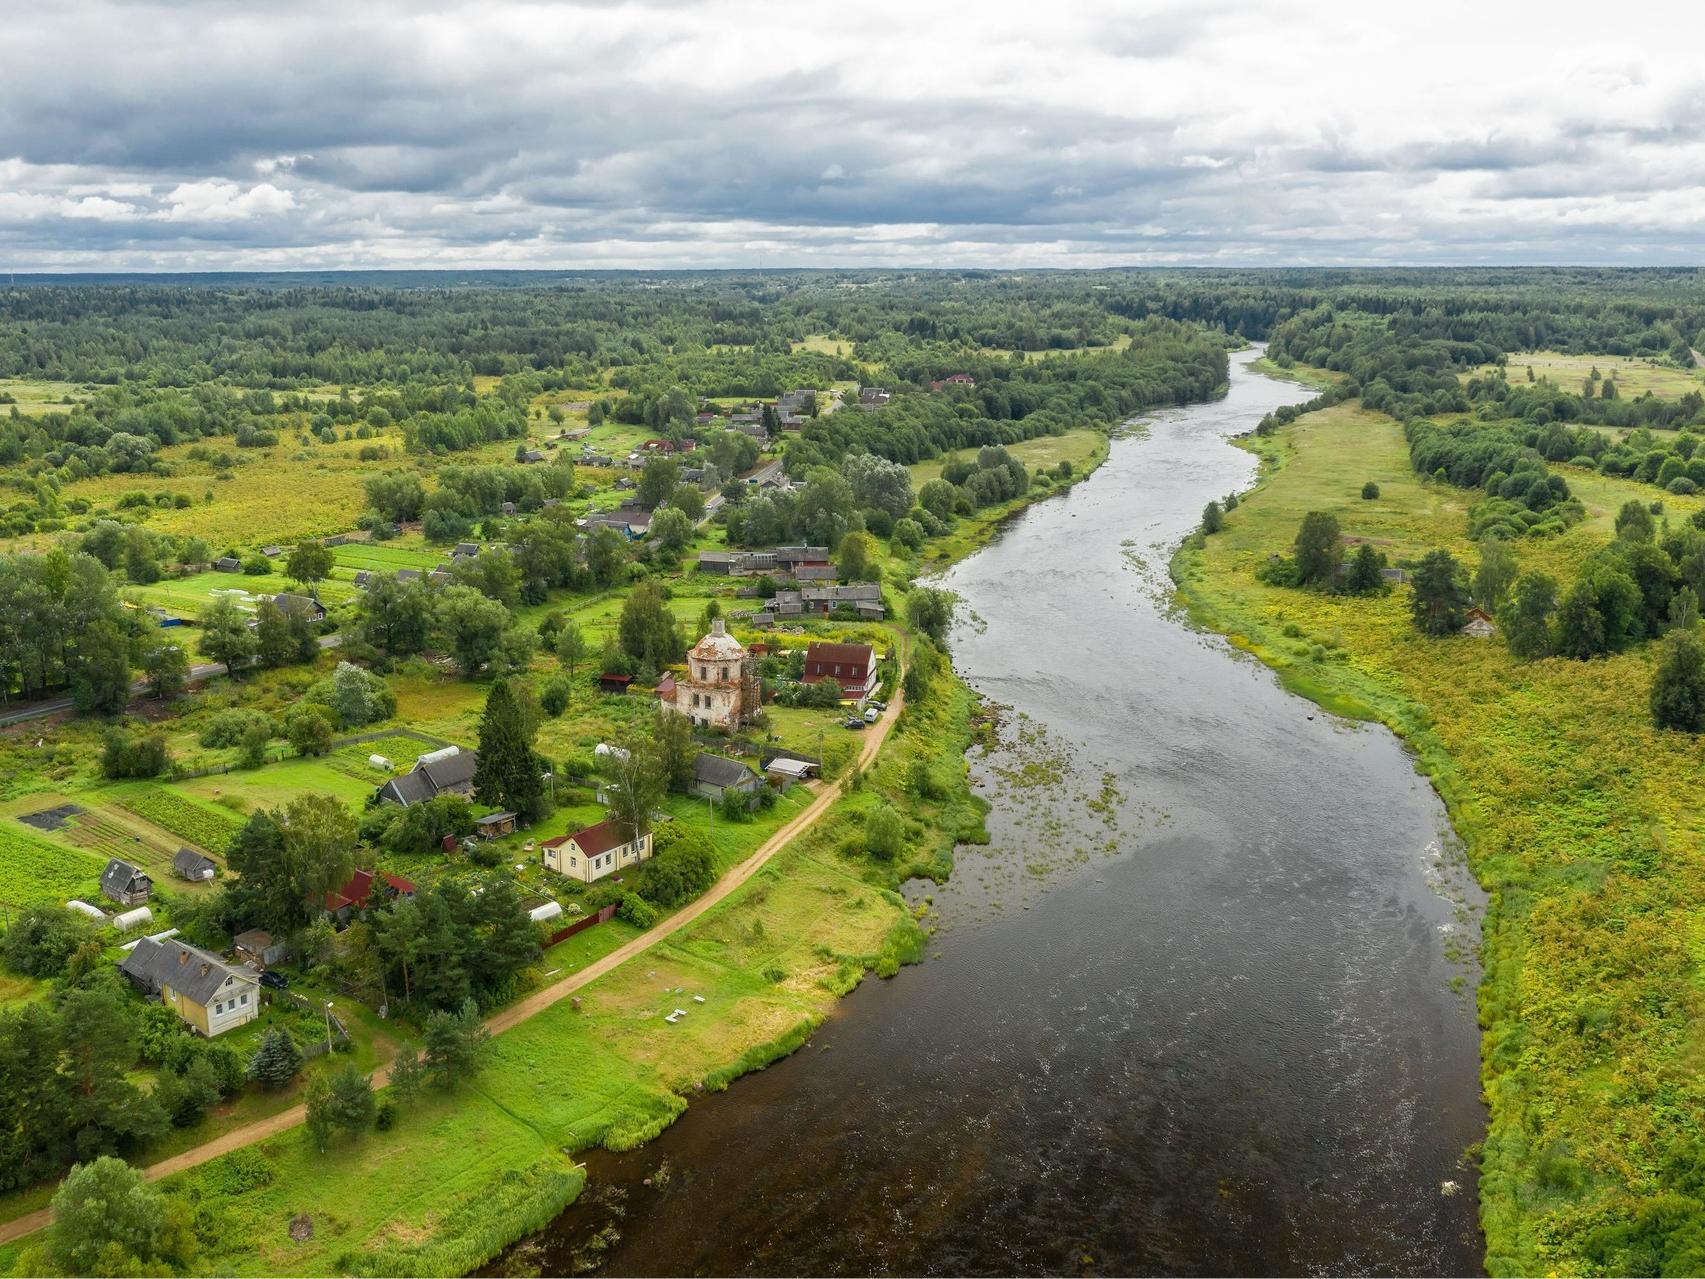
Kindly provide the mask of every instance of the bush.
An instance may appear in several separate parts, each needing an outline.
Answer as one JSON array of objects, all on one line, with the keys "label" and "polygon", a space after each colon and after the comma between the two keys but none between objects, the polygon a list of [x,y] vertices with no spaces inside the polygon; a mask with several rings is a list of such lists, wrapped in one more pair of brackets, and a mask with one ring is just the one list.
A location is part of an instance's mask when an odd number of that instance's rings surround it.
[{"label": "bush", "polygon": [[566,678],[556,677],[547,681],[540,693],[539,704],[542,710],[549,716],[553,718],[559,717],[566,709],[569,703],[571,687]]},{"label": "bush", "polygon": [[618,917],[637,928],[648,929],[656,924],[660,917],[658,910],[636,893],[623,894],[617,913]]},{"label": "bush", "polygon": [[269,738],[276,734],[276,725],[270,716],[255,710],[234,708],[218,712],[205,725],[198,739],[201,746],[211,749],[222,749],[239,745],[246,731],[252,726],[263,727]]},{"label": "bush", "polygon": [[0,956],[12,971],[35,977],[52,977],[63,971],[67,960],[78,947],[93,937],[93,930],[83,917],[58,907],[36,906],[22,912],[0,938]]},{"label": "bush", "polygon": [[870,855],[882,861],[893,861],[903,849],[905,838],[904,826],[900,818],[891,808],[882,807],[872,811],[865,819],[865,846]]},{"label": "bush", "polygon": [[1380,490],[1377,483],[1370,480],[1363,484],[1361,491],[1361,498],[1364,500],[1374,500],[1379,498],[1380,494]]},{"label": "bush", "polygon": [[164,736],[158,733],[135,739],[120,728],[114,727],[105,735],[101,766],[103,775],[108,778],[152,778],[169,770],[171,759]]}]

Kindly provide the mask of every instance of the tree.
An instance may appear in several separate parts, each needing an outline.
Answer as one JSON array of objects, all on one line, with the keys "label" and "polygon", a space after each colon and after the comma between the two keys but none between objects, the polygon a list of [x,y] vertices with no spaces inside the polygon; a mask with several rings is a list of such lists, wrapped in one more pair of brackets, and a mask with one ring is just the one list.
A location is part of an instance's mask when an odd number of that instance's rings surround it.
[{"label": "tree", "polygon": [[188,1264],[196,1254],[194,1234],[186,1211],[147,1183],[142,1172],[116,1157],[106,1156],[74,1166],[52,1199],[53,1219],[43,1250],[52,1270],[66,1275],[115,1276],[170,1272]]},{"label": "tree", "polygon": [[1314,511],[1306,514],[1295,539],[1294,554],[1298,584],[1305,585],[1329,583],[1335,577],[1342,554],[1340,526],[1336,518],[1329,513]]},{"label": "tree", "polygon": [[578,623],[571,620],[563,623],[556,641],[556,654],[562,665],[566,668],[571,679],[576,673],[577,666],[589,656],[589,646]]},{"label": "tree", "polygon": [[627,558],[627,544],[622,534],[607,526],[600,526],[592,534],[586,543],[586,559],[587,575],[594,586],[607,589],[618,581]]},{"label": "tree", "polygon": [[372,1128],[376,1111],[376,1102],[369,1077],[352,1064],[345,1064],[334,1072],[316,1074],[310,1078],[306,1101],[308,1131],[318,1147],[323,1151],[333,1133],[340,1130],[351,1137]]},{"label": "tree", "polygon": [[[668,509],[676,510],[687,518],[691,526],[695,527],[705,514],[705,503],[704,492],[697,484],[691,483],[679,484],[670,496]],[[655,531],[655,521],[652,526]]]},{"label": "tree", "polygon": [[876,570],[875,545],[869,535],[861,531],[854,531],[846,534],[840,544],[837,560],[838,574],[843,581],[852,582],[871,580]]},{"label": "tree", "polygon": [[1382,590],[1384,583],[1382,571],[1385,558],[1368,543],[1361,543],[1352,557],[1350,567],[1344,577],[1344,588],[1348,593],[1362,595],[1375,593]]},{"label": "tree", "polygon": [[279,1088],[293,1081],[303,1068],[304,1058],[287,1029],[273,1028],[265,1033],[257,1050],[247,1066],[248,1077],[266,1088]]},{"label": "tree", "polygon": [[238,763],[240,767],[247,769],[257,768],[266,762],[267,750],[271,738],[271,734],[265,724],[257,721],[244,728],[238,743],[239,750]]},{"label": "tree", "polygon": [[1518,658],[1532,659],[1548,656],[1552,650],[1552,619],[1557,607],[1557,582],[1544,573],[1527,573],[1516,581],[1513,600],[1504,617],[1504,636],[1510,652]]},{"label": "tree", "polygon": [[954,599],[950,592],[928,587],[918,587],[908,593],[905,606],[908,623],[913,631],[928,638],[940,647],[945,647],[948,632],[953,621]]},{"label": "tree", "polygon": [[426,1078],[427,1067],[418,1045],[409,1040],[399,1047],[388,1068],[389,1086],[405,1101],[417,1095]]},{"label": "tree", "polygon": [[669,789],[684,792],[690,787],[693,777],[693,766],[697,751],[693,738],[691,721],[687,716],[659,709],[653,717],[652,741],[657,754],[659,768]]},{"label": "tree", "polygon": [[1223,509],[1218,501],[1210,501],[1204,508],[1201,521],[1202,531],[1206,534],[1214,534],[1220,532],[1224,526],[1224,514]]},{"label": "tree", "polygon": [[510,615],[503,605],[464,585],[452,585],[443,591],[437,605],[437,625],[459,668],[467,675],[475,675],[497,656],[503,636],[509,627]]},{"label": "tree", "polygon": [[1614,523],[1617,539],[1639,542],[1649,542],[1655,537],[1655,522],[1647,504],[1630,498],[1620,509]]},{"label": "tree", "polygon": [[189,673],[189,660],[182,647],[174,643],[162,642],[144,654],[142,668],[150,695],[157,699],[171,699],[180,696],[187,686]]},{"label": "tree", "polygon": [[905,835],[904,825],[897,813],[891,807],[883,806],[872,811],[867,815],[865,825],[865,840],[867,849],[872,856],[883,861],[893,861],[904,847]]},{"label": "tree", "polygon": [[302,756],[313,756],[324,755],[330,750],[333,739],[333,725],[324,712],[317,706],[310,704],[298,704],[285,717],[286,736],[294,749]]},{"label": "tree", "polygon": [[1417,627],[1427,634],[1437,636],[1453,634],[1461,630],[1469,600],[1458,563],[1447,550],[1437,549],[1425,555],[1416,567],[1411,583],[1411,610]]},{"label": "tree", "polygon": [[234,679],[239,678],[238,671],[254,658],[257,648],[256,636],[248,629],[247,619],[228,597],[221,597],[208,606],[200,615],[198,623],[201,633],[198,649],[201,654],[226,666],[228,674]]},{"label": "tree", "polygon": [[405,581],[393,576],[377,576],[362,597],[357,630],[363,640],[392,657],[402,657],[421,653],[426,647],[433,625],[433,600],[427,585],[418,579]]},{"label": "tree", "polygon": [[382,679],[348,661],[340,661],[333,674],[331,696],[339,728],[359,728],[387,717],[395,710],[395,699]]},{"label": "tree", "polygon": [[1577,580],[1564,598],[1557,611],[1556,648],[1559,654],[1579,660],[1585,660],[1608,651],[1605,621],[1598,608],[1596,591],[1589,580],[1584,577]]},{"label": "tree", "polygon": [[419,519],[426,497],[423,481],[418,474],[402,471],[391,471],[366,477],[364,485],[368,501],[376,513],[389,522],[402,523]]},{"label": "tree", "polygon": [[1364,483],[1361,490],[1361,496],[1363,500],[1375,500],[1379,498],[1380,494],[1380,490],[1377,483],[1371,480]]},{"label": "tree", "polygon": [[35,906],[26,909],[13,919],[0,938],[0,957],[11,970],[25,975],[45,978],[54,976],[61,972],[74,951],[93,935],[88,921],[69,911],[53,907]]},{"label": "tree", "polygon": [[256,658],[261,666],[270,669],[291,662],[297,647],[291,634],[290,620],[283,609],[271,600],[264,600],[256,607],[254,637]]},{"label": "tree", "polygon": [[627,840],[633,840],[650,831],[652,813],[662,801],[666,791],[667,773],[655,747],[650,742],[635,740],[604,757],[610,815]]},{"label": "tree", "polygon": [[952,520],[958,496],[958,488],[944,479],[937,478],[926,481],[917,491],[917,505],[938,520],[945,522]]},{"label": "tree", "polygon": [[308,586],[329,576],[334,566],[334,554],[331,548],[311,539],[307,539],[298,544],[287,558],[286,573],[289,578]]},{"label": "tree", "polygon": [[1674,729],[1690,733],[1705,731],[1705,651],[1694,629],[1677,628],[1666,634],[1650,691],[1650,704],[1655,725],[1661,729]]},{"label": "tree", "polygon": [[72,692],[73,703],[80,712],[110,715],[120,713],[129,702],[131,683],[129,645],[117,626],[110,620],[96,619],[84,629],[79,643]]},{"label": "tree", "polygon": [[648,538],[660,554],[677,559],[692,541],[695,533],[694,523],[687,513],[674,506],[670,506],[656,512],[649,527]]},{"label": "tree", "polygon": [[294,797],[285,808],[281,822],[284,871],[298,901],[317,905],[327,893],[347,882],[356,868],[356,821],[342,803],[329,796],[307,794]]},{"label": "tree", "polygon": [[483,1065],[489,1047],[490,1033],[480,1020],[477,1006],[471,998],[464,1001],[456,1013],[441,1011],[429,1014],[424,1027],[424,1057],[428,1068],[442,1086],[448,1086],[477,1074]]},{"label": "tree", "polygon": [[651,580],[637,584],[624,604],[618,626],[619,641],[622,649],[643,672],[654,674],[681,657],[683,645],[660,585]]},{"label": "tree", "polygon": [[1518,569],[1514,555],[1506,542],[1499,538],[1486,537],[1479,544],[1479,563],[1473,580],[1473,594],[1479,605],[1491,613],[1500,613],[1507,599],[1511,584],[1515,581]]},{"label": "tree", "polygon": [[909,470],[899,463],[867,453],[852,455],[843,463],[842,472],[851,487],[855,501],[861,509],[874,509],[886,512],[892,519],[897,520],[906,515],[914,503],[914,499]]},{"label": "tree", "polygon": [[187,1062],[181,1072],[165,1071],[154,1088],[153,1098],[176,1127],[190,1127],[199,1122],[219,1101],[222,1090],[214,1066],[206,1056],[198,1054]]},{"label": "tree", "polygon": [[655,508],[668,500],[680,483],[680,466],[674,459],[666,456],[655,456],[646,461],[637,485],[636,495],[639,502],[648,507]]},{"label": "tree", "polygon": [[544,805],[544,786],[539,759],[532,746],[534,726],[529,723],[507,680],[497,679],[488,694],[479,731],[478,764],[474,779],[474,795],[478,801],[511,811],[529,823],[539,817]]}]

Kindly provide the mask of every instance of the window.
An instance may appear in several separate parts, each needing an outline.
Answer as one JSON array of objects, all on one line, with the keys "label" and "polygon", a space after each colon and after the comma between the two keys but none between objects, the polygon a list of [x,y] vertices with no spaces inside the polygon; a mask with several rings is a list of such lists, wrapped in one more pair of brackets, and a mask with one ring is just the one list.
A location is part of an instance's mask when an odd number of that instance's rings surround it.
[{"label": "window", "polygon": [[241,1004],[246,1006],[249,1001],[249,997],[247,993],[243,993],[240,997]]},{"label": "window", "polygon": [[214,1007],[215,1015],[224,1013],[224,1003],[216,1003]]}]

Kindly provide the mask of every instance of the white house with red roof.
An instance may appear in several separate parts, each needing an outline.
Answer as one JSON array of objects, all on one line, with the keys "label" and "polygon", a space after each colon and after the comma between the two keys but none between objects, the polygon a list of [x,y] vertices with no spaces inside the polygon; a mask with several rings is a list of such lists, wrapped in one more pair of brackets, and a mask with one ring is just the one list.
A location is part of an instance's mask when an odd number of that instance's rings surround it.
[{"label": "white house with red roof", "polygon": [[831,678],[840,684],[843,700],[862,700],[874,694],[880,682],[876,656],[871,645],[842,643],[813,642],[808,646],[802,678],[804,683],[812,684]]},{"label": "white house with red roof", "polygon": [[648,832],[631,839],[613,818],[601,822],[571,834],[543,841],[541,845],[541,861],[546,868],[588,883],[620,870],[635,866],[652,856],[652,835]]}]

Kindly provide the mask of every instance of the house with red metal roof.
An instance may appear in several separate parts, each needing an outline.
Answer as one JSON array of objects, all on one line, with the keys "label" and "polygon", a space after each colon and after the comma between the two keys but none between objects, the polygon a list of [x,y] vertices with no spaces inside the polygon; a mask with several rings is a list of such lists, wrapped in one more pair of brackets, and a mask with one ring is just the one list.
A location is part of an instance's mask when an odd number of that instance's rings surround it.
[{"label": "house with red metal roof", "polygon": [[879,684],[877,660],[871,645],[839,643],[812,642],[807,650],[802,679],[804,683],[813,684],[826,679],[836,680],[840,684],[843,700],[861,700],[874,694]]},{"label": "house with red metal roof", "polygon": [[541,845],[541,861],[545,868],[589,883],[622,869],[636,866],[652,855],[652,834],[648,832],[633,838],[612,818],[570,834],[543,841]]},{"label": "house with red metal roof", "polygon": [[410,880],[389,873],[379,874],[372,870],[357,870],[346,883],[336,890],[325,893],[323,905],[326,913],[341,924],[364,912],[371,906],[377,906],[398,897],[412,897],[417,888]]}]

